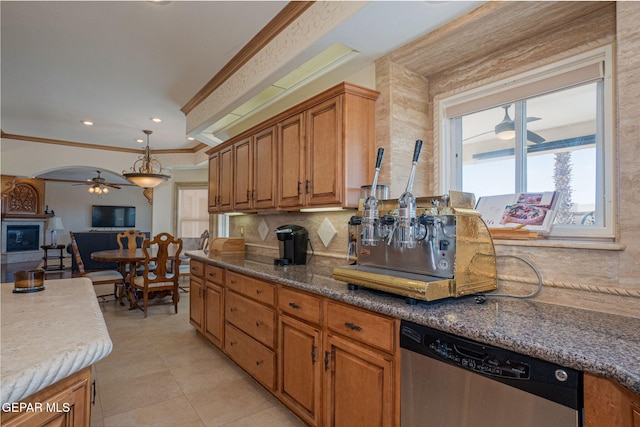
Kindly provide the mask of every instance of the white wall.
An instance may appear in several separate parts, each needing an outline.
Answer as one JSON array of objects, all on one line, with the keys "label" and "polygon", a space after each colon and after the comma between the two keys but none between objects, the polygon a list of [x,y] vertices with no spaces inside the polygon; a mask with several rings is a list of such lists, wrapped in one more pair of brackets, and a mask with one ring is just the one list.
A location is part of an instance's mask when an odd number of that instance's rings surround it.
[{"label": "white wall", "polygon": [[[58,241],[61,245],[70,243],[69,231],[79,232],[91,230],[91,209],[93,205],[136,206],[136,223],[135,228],[144,231],[151,231],[152,207],[143,195],[141,188],[130,186],[123,186],[120,190],[111,189],[109,193],[101,197],[87,192],[88,187],[84,185],[75,186],[70,183],[47,181],[45,189],[45,203],[50,209],[55,211],[55,216],[61,218],[65,229],[58,233]],[[100,228],[99,230],[113,230],[108,228]]]}]

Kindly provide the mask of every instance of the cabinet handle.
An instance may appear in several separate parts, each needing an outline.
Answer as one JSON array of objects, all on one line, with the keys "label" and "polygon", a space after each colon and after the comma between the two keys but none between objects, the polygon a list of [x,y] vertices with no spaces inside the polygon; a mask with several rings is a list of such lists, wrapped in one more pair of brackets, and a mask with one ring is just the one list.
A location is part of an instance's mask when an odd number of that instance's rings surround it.
[{"label": "cabinet handle", "polygon": [[256,294],[259,295],[263,293],[263,291],[259,289],[256,289]]},{"label": "cabinet handle", "polygon": [[291,302],[287,304],[294,309],[300,309],[301,307],[295,303],[294,302]]},{"label": "cabinet handle", "polygon": [[255,201],[255,190],[256,189],[252,190],[251,197],[251,199]]},{"label": "cabinet handle", "polygon": [[256,366],[259,366],[263,363],[265,362],[261,360],[260,361],[256,361]]},{"label": "cabinet handle", "polygon": [[249,190],[247,190],[247,197],[246,195],[247,201],[251,200],[251,191]]},{"label": "cabinet handle", "polygon": [[305,188],[305,192],[308,194],[309,193],[310,181],[311,180],[306,180]]},{"label": "cabinet handle", "polygon": [[238,308],[232,307],[229,308],[230,312],[235,312],[237,309]]},{"label": "cabinet handle", "polygon": [[329,363],[330,353],[329,351],[325,351],[324,363],[325,365],[325,371],[328,371],[329,369]]},{"label": "cabinet handle", "polygon": [[256,321],[256,327],[260,327],[262,324],[262,322],[260,321]]},{"label": "cabinet handle", "polygon": [[96,380],[93,380],[91,384],[92,390],[91,394],[92,392],[91,405],[94,406],[95,406],[96,390]]},{"label": "cabinet handle", "polygon": [[311,352],[312,364],[315,364],[317,362],[316,357],[316,347],[317,346],[313,345],[312,346]]},{"label": "cabinet handle", "polygon": [[230,281],[231,284],[236,284],[236,280],[232,279]]},{"label": "cabinet handle", "polygon": [[344,322],[345,326],[352,330],[359,331],[362,329],[361,327],[353,323],[349,322]]},{"label": "cabinet handle", "polygon": [[230,346],[233,346],[237,344],[237,342],[233,341],[231,341],[229,342]]},{"label": "cabinet handle", "polygon": [[301,184],[303,184],[299,181],[298,180],[297,192],[299,196],[301,193]]}]

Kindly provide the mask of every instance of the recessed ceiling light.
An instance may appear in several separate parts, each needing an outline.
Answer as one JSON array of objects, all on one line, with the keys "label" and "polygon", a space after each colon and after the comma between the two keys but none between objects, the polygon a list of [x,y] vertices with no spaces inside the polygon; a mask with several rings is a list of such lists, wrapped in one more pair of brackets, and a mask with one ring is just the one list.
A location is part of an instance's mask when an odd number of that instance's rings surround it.
[{"label": "recessed ceiling light", "polygon": [[196,140],[195,139],[194,137],[187,137],[187,140],[192,141]]},{"label": "recessed ceiling light", "polygon": [[162,120],[160,118],[156,117],[152,117],[151,119],[153,122],[160,123]]},{"label": "recessed ceiling light", "polygon": [[94,122],[89,120],[83,120],[81,121],[84,125],[89,126],[95,125],[94,124]]},{"label": "recessed ceiling light", "polygon": [[136,137],[135,142],[139,143],[143,143],[145,141],[141,138],[137,138]]}]

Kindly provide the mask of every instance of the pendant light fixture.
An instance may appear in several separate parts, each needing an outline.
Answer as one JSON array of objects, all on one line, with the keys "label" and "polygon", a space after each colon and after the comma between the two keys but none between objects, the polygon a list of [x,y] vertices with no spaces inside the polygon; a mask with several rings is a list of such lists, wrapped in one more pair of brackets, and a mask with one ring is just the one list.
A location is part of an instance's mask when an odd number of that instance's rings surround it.
[{"label": "pendant light fixture", "polygon": [[170,175],[165,173],[160,163],[156,158],[151,156],[151,151],[149,145],[149,136],[153,132],[150,130],[142,130],[147,136],[147,144],[144,150],[143,156],[139,157],[132,167],[130,172],[123,171],[123,176],[131,182],[143,188],[153,188],[170,179]]}]

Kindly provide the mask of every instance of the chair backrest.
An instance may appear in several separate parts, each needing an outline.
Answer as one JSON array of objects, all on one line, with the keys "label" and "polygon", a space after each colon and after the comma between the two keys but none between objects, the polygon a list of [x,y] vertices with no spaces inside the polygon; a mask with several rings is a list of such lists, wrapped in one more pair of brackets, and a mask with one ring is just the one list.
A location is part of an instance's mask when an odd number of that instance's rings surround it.
[{"label": "chair backrest", "polygon": [[73,252],[73,254],[81,276],[84,276],[85,274],[84,264],[80,255],[80,254],[76,240],[73,232],[70,231],[71,244]]},{"label": "chair backrest", "polygon": [[206,230],[201,234],[198,247],[198,250],[203,250],[207,247],[209,240],[209,234],[208,230]]},{"label": "chair backrest", "polygon": [[124,249],[124,241],[127,240],[127,249],[131,250],[135,250],[138,246],[138,238],[142,239],[139,241],[143,241],[148,237],[143,233],[142,233],[134,229],[130,229],[117,234],[117,242],[120,249]]},{"label": "chair backrest", "polygon": [[[176,238],[168,233],[160,233],[151,240],[145,239],[142,246],[145,257],[144,270],[143,275],[145,284],[159,282],[173,282],[177,287],[179,276],[180,254],[182,250],[182,239]],[[149,268],[152,261],[156,267],[153,270]]]}]

